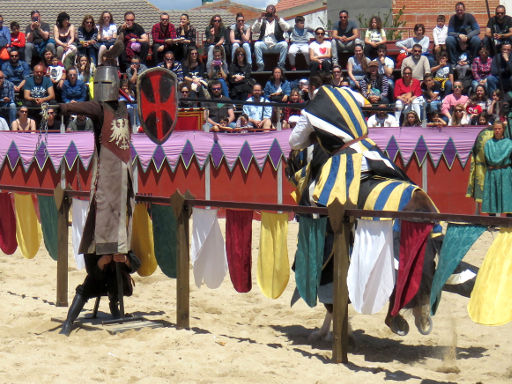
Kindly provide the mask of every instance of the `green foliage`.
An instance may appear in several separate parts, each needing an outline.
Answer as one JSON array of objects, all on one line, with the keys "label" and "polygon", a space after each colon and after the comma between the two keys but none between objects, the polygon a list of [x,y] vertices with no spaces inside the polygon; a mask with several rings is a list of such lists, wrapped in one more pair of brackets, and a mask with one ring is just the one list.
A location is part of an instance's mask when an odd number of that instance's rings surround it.
[{"label": "green foliage", "polygon": [[367,29],[370,21],[375,15],[381,18],[383,27],[386,31],[386,38],[389,40],[402,40],[402,31],[397,28],[405,27],[406,21],[400,19],[404,15],[405,4],[394,16],[391,9],[382,15],[378,11],[376,15],[359,14],[357,17],[360,27]]}]

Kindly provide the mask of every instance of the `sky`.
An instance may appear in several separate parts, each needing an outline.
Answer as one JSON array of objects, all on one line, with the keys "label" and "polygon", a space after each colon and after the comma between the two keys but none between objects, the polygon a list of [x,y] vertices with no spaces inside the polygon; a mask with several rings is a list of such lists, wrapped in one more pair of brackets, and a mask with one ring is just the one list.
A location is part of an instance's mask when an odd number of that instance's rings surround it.
[{"label": "sky", "polygon": [[[202,2],[201,0],[189,0],[181,2],[168,0],[147,0],[151,3],[163,10],[169,10],[173,9],[178,10],[184,10],[201,6]],[[265,8],[267,4],[273,4],[277,3],[277,0],[231,0],[231,1],[261,9]]]}]

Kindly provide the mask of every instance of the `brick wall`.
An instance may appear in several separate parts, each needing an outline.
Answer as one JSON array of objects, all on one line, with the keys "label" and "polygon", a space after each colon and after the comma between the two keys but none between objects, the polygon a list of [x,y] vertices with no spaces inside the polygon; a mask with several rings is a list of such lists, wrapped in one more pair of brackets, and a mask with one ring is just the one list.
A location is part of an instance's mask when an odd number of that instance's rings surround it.
[{"label": "brick wall", "polygon": [[[436,24],[437,15],[441,14],[445,15],[447,25],[449,19],[455,12],[455,5],[458,1],[428,0],[393,0],[392,3],[393,14],[397,14],[400,9],[405,5],[404,13],[400,20],[406,21],[406,27],[412,28],[417,23],[423,23],[427,29],[427,34],[431,36],[431,30]],[[473,14],[482,28],[487,24],[488,19],[485,1],[481,0],[467,0],[463,1],[467,12]],[[494,15],[496,6],[500,3],[498,0],[489,0],[489,4],[491,16]]]}]

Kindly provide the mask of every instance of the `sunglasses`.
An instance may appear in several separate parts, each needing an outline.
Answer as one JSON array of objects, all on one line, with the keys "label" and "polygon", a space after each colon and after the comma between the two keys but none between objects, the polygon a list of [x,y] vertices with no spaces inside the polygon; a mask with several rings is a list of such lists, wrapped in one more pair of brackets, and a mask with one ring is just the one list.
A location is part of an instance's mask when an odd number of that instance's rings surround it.
[{"label": "sunglasses", "polygon": [[132,22],[136,19],[132,18],[130,19],[125,19],[126,22]]},{"label": "sunglasses", "polygon": [[463,87],[459,85],[455,85],[454,88],[455,89],[462,89]]},{"label": "sunglasses", "polygon": [[167,18],[163,18],[159,20],[163,21],[169,21],[169,19]]},{"label": "sunglasses", "polygon": [[412,75],[412,72],[404,72],[403,75]]},{"label": "sunglasses", "polygon": [[214,22],[219,22],[222,20],[216,19],[214,20],[212,21]]},{"label": "sunglasses", "polygon": [[221,89],[221,87],[216,87],[211,89],[214,91],[220,91]]},{"label": "sunglasses", "polygon": [[323,32],[316,32],[316,35],[320,36],[324,36],[326,34]]},{"label": "sunglasses", "polygon": [[413,50],[413,53],[422,53],[422,50]]},{"label": "sunglasses", "polygon": [[503,15],[506,13],[504,12],[496,12],[496,15]]},{"label": "sunglasses", "polygon": [[26,110],[21,110],[20,109],[19,113],[25,114],[29,112]]},{"label": "sunglasses", "polygon": [[86,21],[85,24],[93,24],[93,21]]}]

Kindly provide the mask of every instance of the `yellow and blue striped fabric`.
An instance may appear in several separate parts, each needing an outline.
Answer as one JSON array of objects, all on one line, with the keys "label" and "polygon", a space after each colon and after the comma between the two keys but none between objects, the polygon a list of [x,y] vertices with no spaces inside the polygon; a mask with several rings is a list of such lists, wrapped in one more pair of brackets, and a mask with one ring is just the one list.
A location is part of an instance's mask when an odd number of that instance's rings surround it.
[{"label": "yellow and blue striped fabric", "polygon": [[358,153],[333,155],[325,164],[322,168],[320,176],[313,192],[313,200],[319,205],[324,206],[328,206],[337,198],[343,205],[349,200],[353,205],[357,205],[361,175],[362,154]]},{"label": "yellow and blue striped fabric", "polygon": [[[405,207],[412,197],[413,192],[420,188],[419,187],[408,182],[397,180],[383,180],[382,182],[375,185],[375,186],[368,195],[364,203],[363,209],[368,210],[397,211],[401,211]],[[386,218],[372,218],[375,220],[388,219]],[[367,220],[371,218],[363,218]]]}]

